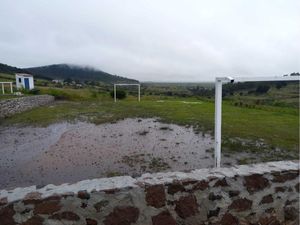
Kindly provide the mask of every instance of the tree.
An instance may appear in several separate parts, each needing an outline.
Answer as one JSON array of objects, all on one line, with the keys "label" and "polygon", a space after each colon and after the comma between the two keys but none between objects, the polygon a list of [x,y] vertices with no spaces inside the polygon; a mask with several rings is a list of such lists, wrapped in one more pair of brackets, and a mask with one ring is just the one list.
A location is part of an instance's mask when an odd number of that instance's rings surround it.
[{"label": "tree", "polygon": [[64,83],[72,83],[73,80],[70,78],[68,78],[64,80]]},{"label": "tree", "polygon": [[263,93],[267,93],[270,88],[270,86],[266,85],[259,85],[256,90],[256,93],[263,94]]},{"label": "tree", "polygon": [[[116,93],[116,98],[119,99],[125,99],[127,97],[127,93],[125,91],[121,90],[117,90]],[[114,91],[111,91],[110,94],[113,99],[114,97]]]},{"label": "tree", "polygon": [[288,84],[284,81],[279,81],[277,82],[276,83],[276,88],[279,89],[287,85]]}]

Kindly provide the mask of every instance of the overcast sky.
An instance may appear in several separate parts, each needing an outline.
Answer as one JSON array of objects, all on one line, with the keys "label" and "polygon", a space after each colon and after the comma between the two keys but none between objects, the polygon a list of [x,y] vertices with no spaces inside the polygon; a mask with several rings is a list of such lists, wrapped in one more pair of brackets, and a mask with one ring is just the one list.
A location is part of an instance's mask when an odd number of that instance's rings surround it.
[{"label": "overcast sky", "polygon": [[205,1],[197,0],[68,0],[1,0],[0,7],[0,62],[20,67],[29,67],[61,63],[88,65],[107,72],[130,77],[143,81],[204,81],[213,80],[215,76],[230,75],[252,76],[259,75],[280,75],[300,71],[300,0],[209,0]]}]

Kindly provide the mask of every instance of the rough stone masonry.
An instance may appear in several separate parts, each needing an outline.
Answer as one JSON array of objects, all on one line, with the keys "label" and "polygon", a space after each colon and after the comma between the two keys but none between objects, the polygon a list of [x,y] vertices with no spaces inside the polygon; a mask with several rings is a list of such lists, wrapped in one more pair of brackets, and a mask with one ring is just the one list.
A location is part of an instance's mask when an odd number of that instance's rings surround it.
[{"label": "rough stone masonry", "polygon": [[11,99],[3,100],[0,101],[0,118],[4,118],[33,108],[39,106],[45,105],[50,103],[54,101],[54,96],[48,95],[37,95],[35,96],[31,96],[16,98]]},{"label": "rough stone masonry", "polygon": [[145,174],[135,179],[128,176],[87,180],[73,184],[49,185],[39,189],[35,187],[18,188],[9,191],[5,190],[0,190],[0,225],[13,225],[17,224],[28,225],[60,225],[64,224],[85,225],[200,225],[208,224],[215,225],[284,225],[298,224],[299,218],[299,161],[281,161],[261,164],[237,166],[228,168],[194,170],[188,173],[174,172],[151,174]]}]

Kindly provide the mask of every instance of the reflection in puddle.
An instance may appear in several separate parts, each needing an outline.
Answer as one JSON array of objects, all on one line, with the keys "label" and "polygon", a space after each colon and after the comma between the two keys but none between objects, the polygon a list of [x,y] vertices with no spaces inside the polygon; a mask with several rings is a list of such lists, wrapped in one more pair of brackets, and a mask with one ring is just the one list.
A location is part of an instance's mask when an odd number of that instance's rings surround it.
[{"label": "reflection in puddle", "polygon": [[[0,153],[0,189],[32,185],[45,185],[49,183],[58,184],[86,179],[128,174],[134,177],[147,172],[170,171],[183,171],[213,166],[213,141],[211,135],[194,132],[193,128],[188,128],[176,125],[160,123],[155,119],[126,119],[116,123],[97,125],[81,122],[74,124],[66,123],[52,124],[46,128],[30,127],[8,127],[0,128],[0,140],[1,144]],[[225,157],[223,162],[228,164],[236,161],[230,157]]]}]

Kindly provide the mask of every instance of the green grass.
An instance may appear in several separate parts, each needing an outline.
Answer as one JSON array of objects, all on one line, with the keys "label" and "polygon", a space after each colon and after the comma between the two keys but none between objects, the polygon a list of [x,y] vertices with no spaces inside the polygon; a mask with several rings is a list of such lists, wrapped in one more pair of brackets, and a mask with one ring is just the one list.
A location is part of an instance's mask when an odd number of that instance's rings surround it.
[{"label": "green grass", "polygon": [[[62,121],[87,120],[97,124],[116,121],[124,118],[133,117],[159,117],[164,122],[182,125],[191,125],[197,129],[205,131],[213,134],[214,124],[214,103],[203,101],[199,104],[187,104],[182,101],[189,101],[193,102],[198,100],[192,98],[186,99],[174,98],[164,102],[156,101],[159,99],[144,99],[140,102],[135,101],[134,97],[115,103],[107,97],[103,97],[95,100],[90,99],[85,101],[58,101],[54,105],[41,107],[19,114],[1,121],[2,124],[19,124],[45,126],[55,122]],[[269,146],[283,149],[291,151],[298,151],[299,145],[299,118],[298,109],[266,106],[261,109],[237,107],[225,102],[223,104],[223,122],[222,126],[223,138],[224,143],[232,148],[238,150],[241,146],[230,143],[229,139],[238,137],[243,139],[255,141],[262,138]]]},{"label": "green grass", "polygon": [[15,75],[10,74],[0,73],[0,81],[3,82],[15,82]]},{"label": "green grass", "polygon": [[[73,121],[80,120],[89,121],[98,124],[115,121],[126,118],[140,117],[145,118],[158,117],[164,122],[182,125],[190,125],[199,130],[204,131],[213,135],[214,125],[214,103],[212,100],[202,99],[198,97],[179,97],[159,95],[148,95],[142,96],[142,102],[136,102],[136,96],[128,96],[127,100],[122,100],[114,103],[108,92],[98,88],[88,88],[76,89],[69,87],[58,88],[54,87],[39,87],[41,94],[50,94],[62,101],[56,101],[53,105],[36,108],[13,116],[9,118],[0,120],[0,124],[5,125],[20,124],[27,125],[46,126],[52,123],[63,121]],[[271,149],[279,148],[297,154],[299,147],[299,109],[294,107],[295,103],[282,105],[284,99],[295,101],[295,96],[299,96],[299,92],[296,85],[282,88],[280,90],[272,89],[267,96],[233,96],[223,102],[222,147],[225,151],[243,151],[248,150],[254,152],[264,151],[267,152]],[[274,104],[270,105],[266,104],[253,105],[249,104],[256,101],[259,97],[264,100],[270,97],[280,99],[280,104]],[[239,107],[232,103],[237,100],[240,101],[248,102],[249,106]],[[261,139],[268,145],[256,147],[256,142]],[[10,79],[10,75],[0,74],[0,77]],[[0,100],[8,98],[7,96],[0,96]],[[240,137],[245,143],[235,140]],[[188,104],[185,102],[192,102],[193,104]],[[196,102],[200,104],[194,104]]]},{"label": "green grass", "polygon": [[9,95],[0,95],[0,100],[4,100],[14,98],[19,97],[21,96]]},{"label": "green grass", "polygon": [[41,95],[42,94],[47,94],[55,96],[58,100],[82,101],[86,101],[105,100],[110,100],[110,98],[109,94],[99,90],[91,88],[83,88],[77,89],[66,87],[66,88],[46,87],[39,87]]}]

